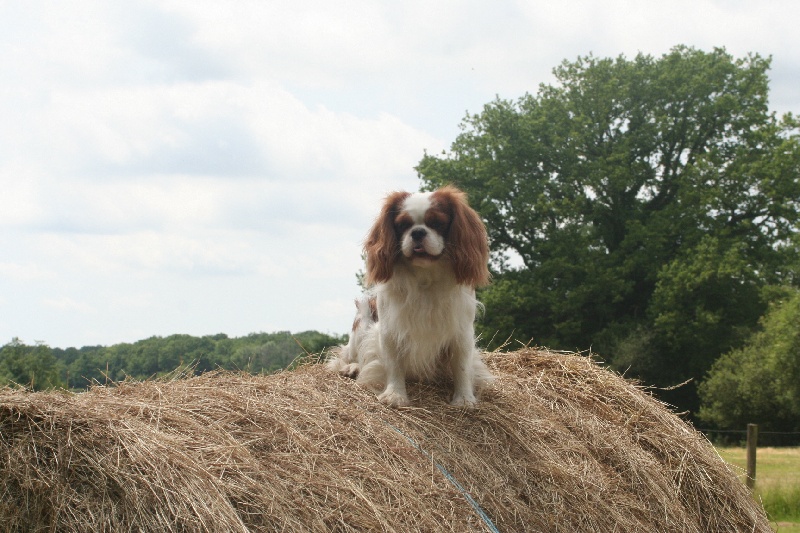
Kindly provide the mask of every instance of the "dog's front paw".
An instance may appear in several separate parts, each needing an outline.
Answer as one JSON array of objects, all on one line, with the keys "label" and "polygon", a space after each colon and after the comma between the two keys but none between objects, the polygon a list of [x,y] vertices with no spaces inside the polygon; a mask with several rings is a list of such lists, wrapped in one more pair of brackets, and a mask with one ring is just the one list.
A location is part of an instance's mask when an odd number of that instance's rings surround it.
[{"label": "dog's front paw", "polygon": [[450,405],[469,409],[474,408],[478,402],[473,394],[455,394],[453,398],[450,403]]},{"label": "dog's front paw", "polygon": [[346,365],[339,369],[340,375],[354,379],[359,375],[360,367],[358,363],[351,363]]},{"label": "dog's front paw", "polygon": [[407,395],[399,393],[397,391],[387,390],[378,395],[378,400],[388,406],[393,407],[397,407],[408,406],[410,403]]}]

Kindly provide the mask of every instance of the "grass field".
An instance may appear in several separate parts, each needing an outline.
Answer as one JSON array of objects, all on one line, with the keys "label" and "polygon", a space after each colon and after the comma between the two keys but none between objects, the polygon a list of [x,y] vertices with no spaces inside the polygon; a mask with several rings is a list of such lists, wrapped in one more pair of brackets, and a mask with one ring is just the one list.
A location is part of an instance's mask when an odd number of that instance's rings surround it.
[{"label": "grass field", "polygon": [[[794,448],[758,448],[756,464],[756,483],[754,496],[762,502],[772,523],[780,533],[800,533],[800,448]],[[717,448],[720,456],[726,461],[740,469],[740,478],[745,482],[746,450],[742,447]]]}]

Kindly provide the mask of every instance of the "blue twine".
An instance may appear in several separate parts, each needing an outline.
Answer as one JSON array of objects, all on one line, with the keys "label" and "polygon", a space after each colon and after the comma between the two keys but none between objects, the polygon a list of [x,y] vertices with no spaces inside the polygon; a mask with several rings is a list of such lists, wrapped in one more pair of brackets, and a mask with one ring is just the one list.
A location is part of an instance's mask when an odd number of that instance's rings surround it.
[{"label": "blue twine", "polygon": [[500,533],[490,518],[468,492],[455,478],[447,469],[433,459],[433,457],[416,442],[402,431],[388,422],[384,422],[395,431],[407,439],[412,446],[413,446],[435,465],[436,467],[464,497],[484,522],[490,531],[494,533]]}]

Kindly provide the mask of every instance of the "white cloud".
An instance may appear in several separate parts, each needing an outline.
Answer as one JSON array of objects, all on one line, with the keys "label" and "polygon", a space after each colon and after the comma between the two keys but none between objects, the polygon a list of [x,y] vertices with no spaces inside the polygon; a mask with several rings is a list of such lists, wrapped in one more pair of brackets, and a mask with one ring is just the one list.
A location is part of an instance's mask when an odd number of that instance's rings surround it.
[{"label": "white cloud", "polygon": [[95,90],[53,94],[51,106],[33,111],[27,125],[28,136],[48,142],[19,142],[13,167],[0,169],[0,177],[20,200],[13,212],[2,215],[22,222],[38,215],[86,231],[95,223],[113,231],[121,225],[151,227],[161,219],[204,218],[207,222],[220,213],[219,203],[235,204],[237,200],[248,204],[265,193],[284,207],[295,198],[329,201],[338,195],[347,204],[355,195],[340,193],[344,188],[373,196],[393,187],[399,176],[413,176],[412,168],[426,148],[440,149],[444,143],[388,114],[363,118],[317,106],[313,110],[271,82],[244,86],[234,82],[205,82],[198,84]]},{"label": "white cloud", "polygon": [[0,277],[4,278],[13,282],[27,282],[51,279],[55,277],[54,272],[45,268],[40,265],[29,262],[25,263],[7,262],[0,262]]},{"label": "white cloud", "polygon": [[84,313],[92,313],[96,311],[92,306],[84,302],[73,300],[72,298],[64,297],[53,299],[49,298],[44,300],[43,303],[46,307],[57,309],[61,311]]}]

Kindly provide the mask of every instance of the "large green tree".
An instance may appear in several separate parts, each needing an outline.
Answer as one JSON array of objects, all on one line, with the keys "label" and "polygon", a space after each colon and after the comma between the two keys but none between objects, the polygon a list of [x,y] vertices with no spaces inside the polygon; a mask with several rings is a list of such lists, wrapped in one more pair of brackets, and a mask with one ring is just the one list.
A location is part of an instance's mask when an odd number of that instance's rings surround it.
[{"label": "large green tree", "polygon": [[[768,111],[768,60],[754,54],[737,60],[721,48],[708,52],[681,46],[658,58],[641,54],[632,59],[583,57],[555,68],[556,83],[513,101],[498,99],[486,105],[481,113],[467,116],[449,152],[424,156],[416,169],[427,189],[451,182],[466,190],[487,224],[494,258],[495,283],[480,295],[487,309],[479,326],[485,339],[499,343],[509,337],[567,349],[594,349],[617,366],[653,385],[668,386],[702,376],[719,355],[740,344],[766,308],[765,286],[784,282],[793,274],[785,268],[791,235],[797,230],[800,195],[800,149],[796,120],[790,115],[779,118]],[[663,396],[682,407],[696,409],[695,389],[691,385]]]}]

